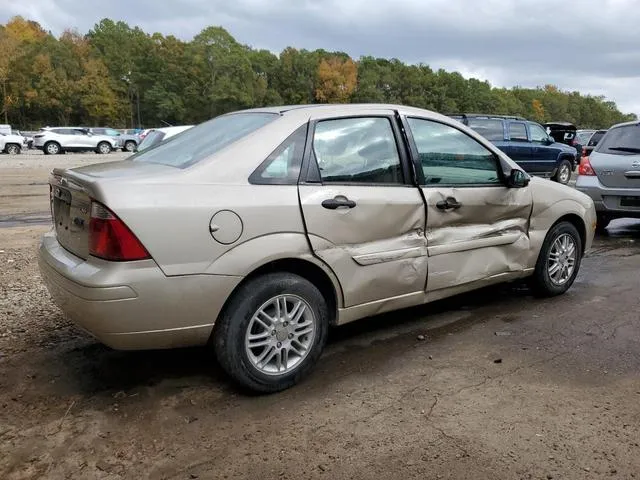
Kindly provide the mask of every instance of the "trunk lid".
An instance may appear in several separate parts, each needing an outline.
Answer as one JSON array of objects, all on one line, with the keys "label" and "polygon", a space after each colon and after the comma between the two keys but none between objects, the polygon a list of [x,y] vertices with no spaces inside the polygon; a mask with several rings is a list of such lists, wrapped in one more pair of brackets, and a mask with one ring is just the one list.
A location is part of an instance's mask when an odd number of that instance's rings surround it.
[{"label": "trunk lid", "polygon": [[100,193],[100,183],[114,181],[123,186],[128,181],[138,181],[143,178],[155,177],[180,172],[176,168],[158,164],[140,163],[124,160],[125,161],[96,164],[68,170],[62,169],[54,169],[49,181],[51,190],[51,213],[57,239],[61,246],[78,257],[85,259],[89,256],[89,242],[91,210],[92,199],[105,202]]},{"label": "trunk lid", "polygon": [[590,155],[589,159],[593,169],[601,183],[607,187],[616,188],[640,188],[640,154],[624,155],[611,154],[594,151]]},{"label": "trunk lid", "polygon": [[89,256],[89,229],[91,206],[91,198],[87,189],[82,185],[60,172],[54,171],[50,179],[51,197],[51,214],[58,242],[67,250],[79,257],[85,259]]}]

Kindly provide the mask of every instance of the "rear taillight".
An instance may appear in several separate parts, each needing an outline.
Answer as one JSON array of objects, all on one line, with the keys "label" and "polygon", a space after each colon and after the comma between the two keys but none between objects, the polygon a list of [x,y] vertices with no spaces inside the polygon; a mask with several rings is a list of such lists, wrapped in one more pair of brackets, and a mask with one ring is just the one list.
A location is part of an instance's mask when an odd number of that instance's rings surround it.
[{"label": "rear taillight", "polygon": [[149,254],[143,245],[125,224],[112,212],[108,208],[96,201],[92,201],[91,208],[89,248],[90,255],[110,261],[131,261],[151,258]]},{"label": "rear taillight", "polygon": [[591,165],[588,156],[583,156],[585,157],[582,157],[579,165],[578,174],[584,176],[595,176],[596,174]]}]

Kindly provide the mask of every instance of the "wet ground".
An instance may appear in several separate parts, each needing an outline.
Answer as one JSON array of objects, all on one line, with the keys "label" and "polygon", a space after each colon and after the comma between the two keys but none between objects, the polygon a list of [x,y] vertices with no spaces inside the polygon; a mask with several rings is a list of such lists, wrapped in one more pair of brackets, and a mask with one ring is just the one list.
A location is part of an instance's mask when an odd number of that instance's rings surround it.
[{"label": "wet ground", "polygon": [[[207,349],[128,353],[109,350],[70,325],[50,302],[38,276],[34,249],[45,226],[18,222],[0,231],[0,478],[100,478],[207,479],[212,478],[441,479],[561,479],[640,478],[640,289],[639,221],[613,221],[606,235],[598,236],[573,288],[565,296],[547,300],[536,299],[519,286],[502,286],[418,308],[372,318],[333,330],[327,349],[312,377],[285,393],[263,397],[249,397],[234,390]],[[47,191],[32,190],[28,181],[43,182],[39,167],[17,166],[9,183],[0,165],[0,214],[19,216],[46,214]],[[7,199],[5,184],[24,182],[11,193],[33,192],[27,206]]]}]

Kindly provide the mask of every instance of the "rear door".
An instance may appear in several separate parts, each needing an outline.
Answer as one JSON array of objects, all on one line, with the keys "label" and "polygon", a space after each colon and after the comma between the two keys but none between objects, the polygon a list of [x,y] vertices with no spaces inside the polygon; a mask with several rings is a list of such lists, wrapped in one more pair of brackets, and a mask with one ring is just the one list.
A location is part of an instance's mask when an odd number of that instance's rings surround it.
[{"label": "rear door", "polygon": [[[612,188],[629,188],[640,189],[640,123],[610,129],[590,156],[590,163],[600,181],[604,186]],[[640,205],[619,205],[622,206],[640,206]]]},{"label": "rear door", "polygon": [[305,153],[305,165],[299,189],[299,197],[310,244],[315,254],[333,269],[342,286],[345,307],[416,293],[423,295],[427,271],[426,239],[424,235],[425,220],[425,207],[419,190],[410,182],[408,157],[393,110],[365,110],[362,115],[327,118],[312,118]]},{"label": "rear door", "polygon": [[405,119],[406,130],[410,133],[411,149],[426,202],[427,212],[426,232],[429,261],[427,291],[437,296],[448,289],[457,288],[492,277],[522,273],[528,266],[530,244],[528,233],[528,222],[532,207],[531,187],[506,188],[498,156],[468,134],[452,126],[429,119],[411,116]]}]

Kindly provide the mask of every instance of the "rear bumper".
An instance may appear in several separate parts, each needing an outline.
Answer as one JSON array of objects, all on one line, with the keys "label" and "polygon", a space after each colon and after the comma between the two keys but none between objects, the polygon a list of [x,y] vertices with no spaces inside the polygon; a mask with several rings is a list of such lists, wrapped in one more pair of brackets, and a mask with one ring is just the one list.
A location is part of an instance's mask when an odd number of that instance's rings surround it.
[{"label": "rear bumper", "polygon": [[54,301],[73,322],[103,343],[115,349],[132,350],[169,348],[202,345],[207,343],[214,323],[227,298],[242,279],[241,277],[209,275],[166,276],[153,260],[117,263],[105,261],[91,257],[85,261],[62,248],[51,231],[43,237],[39,252],[39,264],[42,278]]},{"label": "rear bumper", "polygon": [[609,216],[614,217],[635,217],[640,218],[640,207],[621,206],[620,201],[622,197],[638,197],[640,200],[640,188],[629,189],[605,187],[599,180],[597,176],[581,176],[577,178],[575,188],[579,191],[586,194],[591,197],[598,213],[605,213]]}]

